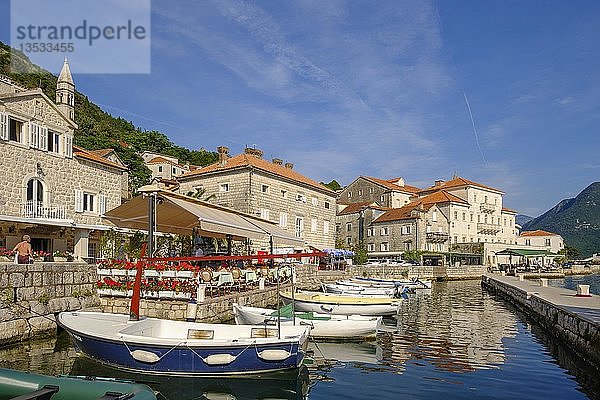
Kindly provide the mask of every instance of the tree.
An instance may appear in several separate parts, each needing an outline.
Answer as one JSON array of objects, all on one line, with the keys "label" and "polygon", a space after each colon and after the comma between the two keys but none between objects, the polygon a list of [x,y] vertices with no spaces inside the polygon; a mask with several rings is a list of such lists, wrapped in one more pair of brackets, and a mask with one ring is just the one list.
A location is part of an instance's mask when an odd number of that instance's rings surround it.
[{"label": "tree", "polygon": [[207,188],[196,188],[195,191],[190,191],[186,193],[186,196],[192,197],[197,199],[200,200],[208,202],[216,198],[216,194],[212,194],[205,196],[207,192]]},{"label": "tree", "polygon": [[320,183],[334,191],[337,191],[342,189],[342,187],[335,179],[327,183],[322,182]]},{"label": "tree", "polygon": [[355,254],[353,258],[353,261],[355,265],[364,265],[366,262],[368,258],[368,253],[364,245],[362,242],[355,246],[354,246],[353,250]]}]

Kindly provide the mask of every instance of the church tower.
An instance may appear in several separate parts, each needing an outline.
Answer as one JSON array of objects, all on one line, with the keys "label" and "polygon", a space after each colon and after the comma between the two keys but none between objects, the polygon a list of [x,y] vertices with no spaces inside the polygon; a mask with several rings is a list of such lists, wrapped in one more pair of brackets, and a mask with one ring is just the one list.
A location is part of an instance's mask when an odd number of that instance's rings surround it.
[{"label": "church tower", "polygon": [[67,59],[66,57],[57,82],[56,97],[56,104],[61,111],[73,121],[74,121],[74,103],[75,87]]}]

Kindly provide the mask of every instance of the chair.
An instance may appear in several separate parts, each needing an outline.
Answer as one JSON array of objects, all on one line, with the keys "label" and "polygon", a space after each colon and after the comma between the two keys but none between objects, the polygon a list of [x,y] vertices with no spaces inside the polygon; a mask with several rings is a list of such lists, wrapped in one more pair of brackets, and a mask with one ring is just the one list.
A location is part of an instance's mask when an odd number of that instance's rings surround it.
[{"label": "chair", "polygon": [[212,270],[208,268],[205,268],[200,271],[200,279],[202,283],[207,285],[207,287],[205,293],[210,293],[212,298],[213,285],[212,283],[213,275]]},{"label": "chair", "polygon": [[238,287],[238,291],[241,291],[242,287],[245,283],[242,278],[242,273],[241,269],[237,267],[232,267],[231,272],[234,282],[234,287]]}]

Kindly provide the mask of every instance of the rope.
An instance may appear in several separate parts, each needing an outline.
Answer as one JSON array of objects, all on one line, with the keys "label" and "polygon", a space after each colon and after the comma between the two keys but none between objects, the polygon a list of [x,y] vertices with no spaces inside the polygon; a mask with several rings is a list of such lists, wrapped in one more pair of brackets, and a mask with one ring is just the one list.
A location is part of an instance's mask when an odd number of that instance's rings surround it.
[{"label": "rope", "polygon": [[[162,355],[161,355],[157,361],[157,362],[160,361],[167,355],[179,346],[186,342],[180,342],[174,346]],[[133,353],[127,343],[123,338],[123,336],[120,336],[120,338],[126,347],[129,352],[129,353],[133,358]]]},{"label": "rope", "polygon": [[[290,342],[290,352],[289,350],[290,356],[299,354],[297,353],[299,352],[292,353],[293,347],[294,342]],[[255,341],[254,343],[255,347],[255,351],[258,356],[258,349]]]},{"label": "rope", "polygon": [[1,307],[0,308],[5,309],[3,308],[8,308],[12,305],[15,305],[34,314],[38,316],[46,319],[54,323],[58,322],[54,319],[49,318],[48,316],[44,315],[32,310],[31,307],[26,307],[16,302],[14,303],[5,303],[3,302]]},{"label": "rope", "polygon": [[[203,357],[199,354],[192,348],[186,343],[188,342],[183,342],[187,348],[188,349],[197,356],[204,362],[208,364],[206,361],[206,358]],[[251,346],[257,342],[255,341],[246,346],[242,351],[241,351],[236,355],[231,355],[235,358],[234,359],[232,362],[234,361]]]}]

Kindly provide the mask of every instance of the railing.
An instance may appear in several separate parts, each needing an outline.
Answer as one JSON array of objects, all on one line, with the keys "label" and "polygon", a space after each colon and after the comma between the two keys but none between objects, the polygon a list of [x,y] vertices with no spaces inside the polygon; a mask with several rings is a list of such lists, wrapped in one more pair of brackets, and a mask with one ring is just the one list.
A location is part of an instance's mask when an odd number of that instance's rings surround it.
[{"label": "railing", "polygon": [[427,232],[426,235],[426,240],[429,242],[444,242],[448,240],[449,239],[449,235],[448,233],[440,232]]},{"label": "railing", "polygon": [[497,225],[485,223],[478,223],[477,226],[478,233],[490,234],[494,234],[500,232],[502,228],[501,227],[500,225]]},{"label": "railing", "polygon": [[496,209],[495,205],[487,203],[482,203],[480,206],[480,208],[481,212],[490,213],[494,212]]},{"label": "railing", "polygon": [[22,205],[21,210],[21,216],[28,218],[55,219],[67,219],[66,209],[64,205],[59,205],[41,202],[33,201],[28,201]]}]

